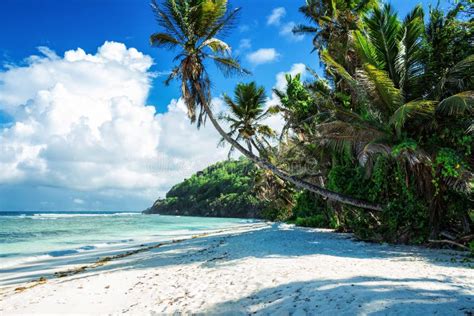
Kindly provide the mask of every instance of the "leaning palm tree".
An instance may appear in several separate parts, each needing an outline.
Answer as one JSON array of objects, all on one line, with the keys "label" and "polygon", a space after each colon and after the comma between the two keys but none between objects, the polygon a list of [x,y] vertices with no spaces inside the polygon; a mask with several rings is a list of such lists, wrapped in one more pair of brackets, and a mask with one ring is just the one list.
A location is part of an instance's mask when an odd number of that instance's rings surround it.
[{"label": "leaning palm tree", "polygon": [[[262,123],[262,121],[277,110],[273,106],[265,110],[266,95],[263,87],[258,87],[254,81],[248,84],[241,83],[236,86],[233,99],[224,94],[224,101],[230,110],[225,114],[221,115],[221,119],[227,121],[230,125],[230,130],[228,134],[238,141],[243,140],[247,145],[248,150],[252,152],[254,147],[261,155],[272,147],[267,140],[275,137],[275,132],[267,125]],[[230,155],[234,147],[231,147]]]},{"label": "leaning palm tree", "polygon": [[228,143],[262,168],[268,169],[282,179],[288,181],[301,188],[314,192],[332,200],[362,208],[377,211],[383,210],[381,205],[371,203],[348,196],[334,192],[292,176],[260,157],[251,152],[234,139],[220,126],[211,109],[211,81],[206,70],[206,60],[213,60],[219,68],[227,74],[246,72],[231,54],[230,46],[218,38],[232,27],[240,9],[228,10],[227,0],[165,0],[160,4],[153,0],[152,8],[159,26],[163,28],[163,32],[152,34],[150,38],[152,46],[170,49],[180,49],[174,60],[179,63],[172,71],[166,82],[176,79],[181,80],[181,93],[188,110],[188,114],[192,122],[197,122],[198,127],[208,118],[219,133]]}]

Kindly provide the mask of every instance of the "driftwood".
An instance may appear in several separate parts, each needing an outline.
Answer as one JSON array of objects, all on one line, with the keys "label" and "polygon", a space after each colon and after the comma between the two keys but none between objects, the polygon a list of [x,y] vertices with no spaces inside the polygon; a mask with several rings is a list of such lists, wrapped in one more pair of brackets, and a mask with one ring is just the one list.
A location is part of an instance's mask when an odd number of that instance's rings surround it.
[{"label": "driftwood", "polygon": [[457,239],[456,236],[453,235],[445,231],[443,231],[439,234],[442,236],[447,238],[448,239],[453,241]]},{"label": "driftwood", "polygon": [[459,239],[460,241],[465,242],[472,240],[474,240],[474,234],[469,235],[465,236],[464,236]]},{"label": "driftwood", "polygon": [[470,251],[470,248],[459,243],[455,242],[451,240],[427,240],[431,243],[443,243],[453,245],[462,249],[467,250],[465,251]]}]

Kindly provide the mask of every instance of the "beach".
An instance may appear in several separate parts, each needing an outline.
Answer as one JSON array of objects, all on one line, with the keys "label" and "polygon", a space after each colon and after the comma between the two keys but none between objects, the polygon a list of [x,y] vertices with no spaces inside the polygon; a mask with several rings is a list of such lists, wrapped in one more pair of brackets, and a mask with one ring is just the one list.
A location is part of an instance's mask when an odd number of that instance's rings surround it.
[{"label": "beach", "polygon": [[[113,314],[154,315],[182,313],[246,315],[254,313],[264,315],[412,315],[471,315],[474,311],[474,272],[469,261],[459,252],[398,245],[376,244],[355,241],[350,234],[335,233],[329,230],[297,228],[291,225],[260,222],[241,224],[234,227],[200,233],[131,249],[114,249],[102,262],[89,255],[73,264],[50,266],[48,272],[24,267],[2,271],[0,282],[0,314],[77,314],[108,315]],[[26,278],[35,280],[26,283]]]}]

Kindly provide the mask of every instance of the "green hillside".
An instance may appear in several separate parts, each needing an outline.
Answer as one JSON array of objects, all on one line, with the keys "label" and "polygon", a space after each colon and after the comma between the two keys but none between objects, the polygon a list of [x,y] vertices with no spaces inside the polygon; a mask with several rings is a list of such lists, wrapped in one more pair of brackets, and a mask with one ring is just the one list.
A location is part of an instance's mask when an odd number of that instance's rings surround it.
[{"label": "green hillside", "polygon": [[231,160],[217,163],[197,173],[180,183],[176,185],[167,193],[166,198],[157,200],[152,207],[143,212],[149,214],[176,215],[248,218],[260,218],[262,210],[265,208],[265,203],[260,201],[255,195],[254,190],[254,174],[256,169],[252,163],[245,159]]}]

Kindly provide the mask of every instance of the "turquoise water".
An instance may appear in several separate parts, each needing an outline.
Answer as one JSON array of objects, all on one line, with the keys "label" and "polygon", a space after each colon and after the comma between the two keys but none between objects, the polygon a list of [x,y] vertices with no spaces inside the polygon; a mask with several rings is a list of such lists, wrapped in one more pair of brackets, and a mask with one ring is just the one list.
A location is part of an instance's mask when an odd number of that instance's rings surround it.
[{"label": "turquoise water", "polygon": [[37,258],[66,256],[109,247],[128,246],[138,245],[143,243],[171,239],[178,236],[194,234],[203,231],[214,230],[234,226],[247,221],[240,219],[202,218],[172,216],[144,215],[137,213],[84,212],[24,213],[0,212],[0,268],[18,264],[26,259]]}]

